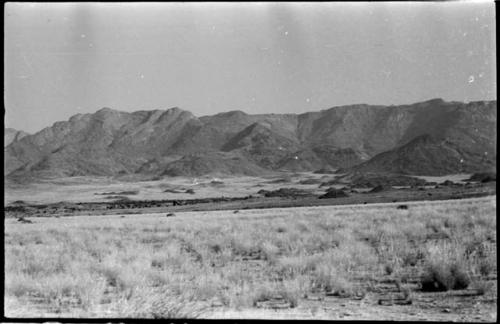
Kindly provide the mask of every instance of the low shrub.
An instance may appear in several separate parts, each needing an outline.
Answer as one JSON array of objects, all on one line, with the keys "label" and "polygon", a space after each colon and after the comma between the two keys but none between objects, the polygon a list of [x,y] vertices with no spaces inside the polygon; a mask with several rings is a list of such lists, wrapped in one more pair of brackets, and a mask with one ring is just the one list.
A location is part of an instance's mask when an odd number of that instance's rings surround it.
[{"label": "low shrub", "polygon": [[463,266],[458,263],[453,263],[449,264],[440,265],[434,264],[427,267],[426,271],[421,280],[422,287],[422,291],[439,291],[458,290],[467,288],[471,281]]},{"label": "low shrub", "polygon": [[188,300],[179,296],[175,296],[170,292],[162,290],[144,289],[133,289],[130,293],[117,303],[120,315],[127,318],[150,318],[154,319],[169,318],[196,318],[202,315],[208,309],[207,305]]},{"label": "low shrub", "polygon": [[257,306],[259,302],[263,302],[273,300],[281,300],[289,303],[291,308],[298,306],[298,301],[300,297],[300,291],[299,291],[293,287],[287,287],[283,284],[272,284],[270,285],[261,285],[256,289],[252,299],[253,301],[253,307]]},{"label": "low shrub", "polygon": [[439,291],[458,290],[467,288],[471,282],[469,274],[467,273],[466,260],[464,253],[460,247],[449,244],[445,244],[447,245],[435,246],[431,248],[427,257],[424,273],[421,279],[422,291]]}]

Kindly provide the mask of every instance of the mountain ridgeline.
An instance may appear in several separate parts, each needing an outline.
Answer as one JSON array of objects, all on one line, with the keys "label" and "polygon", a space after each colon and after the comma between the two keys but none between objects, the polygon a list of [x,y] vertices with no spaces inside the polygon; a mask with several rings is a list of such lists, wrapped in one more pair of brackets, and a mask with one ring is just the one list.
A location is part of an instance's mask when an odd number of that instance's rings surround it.
[{"label": "mountain ridgeline", "polygon": [[28,134],[28,133],[11,128],[5,128],[4,133],[4,147],[8,146],[10,144],[15,141],[19,140],[24,137],[30,134]]},{"label": "mountain ridgeline", "polygon": [[231,111],[210,116],[196,117],[189,112],[176,108],[128,113],[104,108],[92,114],[79,114],[46,128],[35,134],[17,138],[4,148],[5,157],[4,174],[11,179],[92,175],[99,176],[113,176],[131,174],[182,176],[197,176],[214,172],[228,174],[257,175],[278,170],[299,171],[312,171],[324,168],[369,172],[387,172],[417,175],[438,175],[496,170],[496,128],[497,116],[496,101],[460,102],[446,102],[438,98],[424,102],[410,105],[390,106],[351,105],[300,114],[272,114],[250,115],[240,111]]}]

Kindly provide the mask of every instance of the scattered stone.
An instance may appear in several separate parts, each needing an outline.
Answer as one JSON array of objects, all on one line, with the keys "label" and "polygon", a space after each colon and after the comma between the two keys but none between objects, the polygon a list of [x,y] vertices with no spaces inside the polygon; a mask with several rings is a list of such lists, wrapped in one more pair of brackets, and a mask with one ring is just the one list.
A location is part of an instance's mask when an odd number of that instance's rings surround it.
[{"label": "scattered stone", "polygon": [[260,301],[256,302],[256,307],[261,308],[281,309],[291,308],[292,307],[291,303],[283,300],[268,300],[264,301]]},{"label": "scattered stone", "polygon": [[441,311],[444,313],[449,313],[452,311],[448,308],[446,308]]},{"label": "scattered stone", "polygon": [[419,186],[428,185],[429,183],[425,180],[402,175],[387,174],[383,175],[384,174],[369,173],[363,172],[365,173],[357,173],[349,175],[348,174],[344,176],[336,179],[339,183],[343,178],[347,178],[351,184],[351,187],[360,188],[374,188],[380,185],[384,189],[390,189],[394,186]]},{"label": "scattered stone", "polygon": [[222,307],[225,305],[220,301],[214,301],[211,306],[214,307]]},{"label": "scattered stone", "polygon": [[332,187],[333,188],[328,189],[324,195],[319,196],[319,199],[333,198],[337,198],[348,197],[348,194],[344,192],[344,191],[340,189],[336,189]]},{"label": "scattered stone", "polygon": [[392,301],[390,300],[383,299],[379,299],[377,303],[379,304],[377,305],[387,306],[392,305]]},{"label": "scattered stone", "polygon": [[349,293],[343,290],[335,290],[333,291],[329,291],[325,293],[326,296],[330,296],[342,298],[349,298],[353,296]]},{"label": "scattered stone", "polygon": [[407,210],[408,209],[408,205],[399,205],[398,204],[397,209],[403,210]]},{"label": "scattered stone", "polygon": [[387,299],[389,300],[383,299],[379,299],[378,302],[379,305],[384,306],[403,305],[411,305],[413,301],[409,300],[393,300]]},{"label": "scattered stone", "polygon": [[323,300],[323,297],[319,295],[308,295],[306,298],[306,299],[315,301],[319,301]]},{"label": "scattered stone", "polygon": [[404,295],[406,296],[397,296],[385,298],[382,298],[378,299],[378,305],[386,306],[401,305],[412,305],[412,301],[410,297],[405,294]]},{"label": "scattered stone", "polygon": [[232,213],[235,214],[239,213],[239,210],[236,210]]},{"label": "scattered stone", "polygon": [[356,291],[355,295],[352,298],[355,300],[361,300],[366,296],[366,292],[364,291]]},{"label": "scattered stone", "polygon": [[294,188],[280,188],[280,189],[272,191],[263,190],[263,189],[258,191],[257,193],[265,196],[266,197],[277,197],[294,198],[311,196],[312,194],[309,190],[305,190]]},{"label": "scattered stone", "polygon": [[165,217],[171,217],[176,215],[173,213],[169,213],[165,215],[167,216]]},{"label": "scattered stone", "polygon": [[406,299],[404,300],[396,300],[394,303],[394,304],[399,305],[410,305],[412,304],[412,300],[410,299]]}]

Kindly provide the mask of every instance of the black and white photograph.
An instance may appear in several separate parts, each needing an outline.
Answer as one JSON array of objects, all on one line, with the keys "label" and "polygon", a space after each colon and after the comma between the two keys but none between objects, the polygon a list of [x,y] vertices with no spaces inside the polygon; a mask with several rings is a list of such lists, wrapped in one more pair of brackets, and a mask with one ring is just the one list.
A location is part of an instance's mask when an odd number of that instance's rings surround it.
[{"label": "black and white photograph", "polygon": [[497,86],[495,1],[291,2],[4,2],[4,281],[2,322],[87,320],[125,321],[150,319],[388,321],[497,322],[496,160],[497,156]]}]

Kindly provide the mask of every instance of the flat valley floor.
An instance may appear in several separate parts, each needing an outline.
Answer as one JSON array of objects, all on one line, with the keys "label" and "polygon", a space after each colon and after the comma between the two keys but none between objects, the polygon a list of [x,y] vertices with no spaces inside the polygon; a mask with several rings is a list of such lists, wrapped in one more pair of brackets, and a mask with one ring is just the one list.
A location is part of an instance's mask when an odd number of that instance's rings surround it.
[{"label": "flat valley floor", "polygon": [[5,316],[15,318],[23,317],[200,318],[412,320],[490,322],[497,320],[496,195],[456,200],[406,202],[403,209],[399,203],[212,211],[176,212],[174,217],[166,217],[165,213],[31,218],[32,223],[22,223],[13,218],[5,218]]}]

